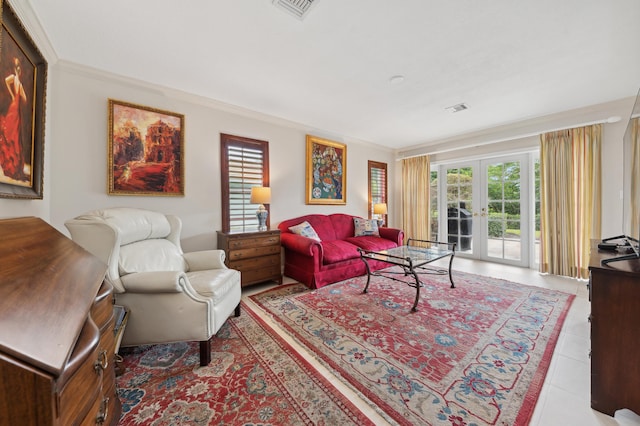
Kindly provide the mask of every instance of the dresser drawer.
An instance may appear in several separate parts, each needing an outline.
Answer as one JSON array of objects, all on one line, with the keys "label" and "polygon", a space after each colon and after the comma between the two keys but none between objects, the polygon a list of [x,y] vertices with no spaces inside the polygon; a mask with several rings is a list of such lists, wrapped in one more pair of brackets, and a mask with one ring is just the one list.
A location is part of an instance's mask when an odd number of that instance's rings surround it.
[{"label": "dresser drawer", "polygon": [[280,254],[282,248],[278,245],[279,246],[269,246],[249,248],[238,250],[230,250],[228,254],[228,258],[231,263],[236,260],[249,258],[276,254]]},{"label": "dresser drawer", "polygon": [[106,280],[102,285],[91,308],[90,315],[98,329],[102,329],[106,326],[113,315],[113,309],[112,286]]},{"label": "dresser drawer", "polygon": [[246,271],[241,273],[242,277],[242,286],[249,284],[271,280],[277,281],[281,282],[282,277],[281,272],[280,265],[276,266],[272,266],[259,269]]},{"label": "dresser drawer", "polygon": [[241,238],[233,239],[229,240],[229,250],[235,250],[249,248],[268,246],[280,246],[280,239],[279,235],[269,235],[271,236],[259,237],[245,238]]},{"label": "dresser drawer", "polygon": [[226,252],[225,264],[230,268],[241,271],[241,286],[246,286],[272,280],[282,283],[281,264],[281,243],[279,230],[255,232],[229,232],[217,231],[218,247]]},{"label": "dresser drawer", "polygon": [[100,365],[105,366],[108,360],[106,353],[102,353],[98,346],[99,332],[93,321],[88,319],[85,323],[75,348],[69,360],[67,368],[58,381],[60,387],[57,391],[60,424],[67,425],[76,424],[87,415],[96,399],[101,399],[101,390],[103,371]]},{"label": "dresser drawer", "polygon": [[[95,426],[99,424],[97,420],[100,415],[101,411],[107,407],[105,404],[105,397],[100,395],[95,400],[86,415],[84,419],[78,424],[81,426]],[[109,423],[102,423],[106,425]]]},{"label": "dresser drawer", "polygon": [[264,268],[272,266],[281,266],[281,260],[280,253],[272,255],[245,259],[233,261],[229,263],[229,268],[238,270],[242,272],[255,269]]}]

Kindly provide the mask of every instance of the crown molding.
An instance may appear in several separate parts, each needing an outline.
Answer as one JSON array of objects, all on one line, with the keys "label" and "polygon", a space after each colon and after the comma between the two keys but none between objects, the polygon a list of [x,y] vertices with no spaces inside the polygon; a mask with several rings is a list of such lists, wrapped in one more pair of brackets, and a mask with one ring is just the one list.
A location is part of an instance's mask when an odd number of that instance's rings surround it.
[{"label": "crown molding", "polygon": [[33,8],[30,1],[7,2],[16,14],[29,35],[40,52],[46,60],[49,65],[55,64],[58,60],[58,56]]},{"label": "crown molding", "polygon": [[239,115],[248,118],[279,126],[297,130],[309,134],[325,137],[345,143],[354,143],[369,146],[374,146],[379,149],[395,152],[391,148],[375,144],[371,142],[349,137],[333,132],[317,128],[311,125],[295,122],[284,118],[263,113],[195,94],[152,83],[115,73],[60,59],[56,65],[61,70],[78,75],[107,82],[114,82],[131,87],[137,90],[144,90],[150,93],[171,99]]}]

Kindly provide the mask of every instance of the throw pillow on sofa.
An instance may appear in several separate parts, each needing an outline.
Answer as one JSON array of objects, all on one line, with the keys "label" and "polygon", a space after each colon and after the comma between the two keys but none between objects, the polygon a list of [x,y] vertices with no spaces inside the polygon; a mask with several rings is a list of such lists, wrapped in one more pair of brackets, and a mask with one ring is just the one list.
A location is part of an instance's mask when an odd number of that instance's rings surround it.
[{"label": "throw pillow on sofa", "polygon": [[379,231],[378,227],[377,220],[369,220],[361,218],[354,218],[355,236],[379,236]]},{"label": "throw pillow on sofa", "polygon": [[290,227],[289,226],[289,230],[294,233],[317,241],[321,241],[321,240],[312,226],[306,221],[305,221],[297,225]]}]

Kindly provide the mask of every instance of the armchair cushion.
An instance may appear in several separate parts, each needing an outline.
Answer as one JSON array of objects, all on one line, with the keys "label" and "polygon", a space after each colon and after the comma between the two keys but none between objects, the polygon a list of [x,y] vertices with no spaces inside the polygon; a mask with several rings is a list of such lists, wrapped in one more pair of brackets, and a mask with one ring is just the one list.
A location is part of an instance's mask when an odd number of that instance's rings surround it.
[{"label": "armchair cushion", "polygon": [[125,245],[141,240],[165,238],[171,233],[171,225],[166,217],[163,213],[140,209],[124,208],[107,209],[97,210],[89,212],[79,217],[79,219],[86,218],[90,219],[99,218],[109,223],[116,231],[121,238],[120,244]]},{"label": "armchair cushion", "polygon": [[125,245],[120,248],[120,253],[118,265],[120,276],[134,273],[156,271],[186,271],[186,263],[179,247],[165,239],[149,239]]}]

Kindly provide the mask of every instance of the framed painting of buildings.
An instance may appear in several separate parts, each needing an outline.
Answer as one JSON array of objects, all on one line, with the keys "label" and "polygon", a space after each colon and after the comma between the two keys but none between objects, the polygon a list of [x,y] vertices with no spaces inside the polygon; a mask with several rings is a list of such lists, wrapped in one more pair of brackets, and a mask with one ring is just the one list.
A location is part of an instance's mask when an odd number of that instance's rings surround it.
[{"label": "framed painting of buildings", "polygon": [[108,140],[108,195],[171,196],[184,196],[184,115],[149,107],[109,99]]},{"label": "framed painting of buildings", "polygon": [[43,183],[45,104],[47,73],[47,62],[8,3],[0,0],[1,25],[0,30],[0,73],[4,84],[0,85],[0,198],[43,199]]},{"label": "framed painting of buildings", "polygon": [[346,145],[318,137],[307,135],[306,140],[307,145],[306,150],[307,154],[306,159],[306,204],[346,205]]}]

